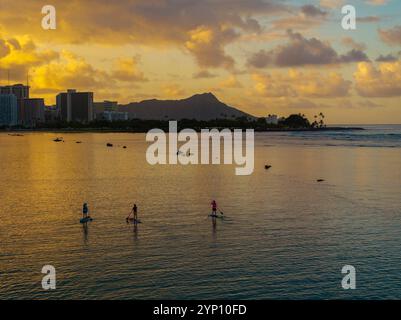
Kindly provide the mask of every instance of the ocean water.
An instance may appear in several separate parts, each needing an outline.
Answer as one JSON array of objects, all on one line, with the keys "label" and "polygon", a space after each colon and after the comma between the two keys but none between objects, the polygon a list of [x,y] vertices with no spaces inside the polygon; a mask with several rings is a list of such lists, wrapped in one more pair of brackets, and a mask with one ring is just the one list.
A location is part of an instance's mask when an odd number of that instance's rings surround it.
[{"label": "ocean water", "polygon": [[[146,163],[145,154],[148,145],[143,134],[113,133],[27,133],[22,138],[0,133],[0,299],[392,299],[401,298],[401,126],[366,126],[366,131],[274,133],[256,133],[255,170],[251,176],[236,176],[233,165],[152,166]],[[44,291],[41,286],[43,265],[52,265],[56,268],[57,290]],[[356,267],[357,290],[343,290],[341,269],[345,264]],[[125,219],[133,202],[139,205],[139,216],[143,223],[136,228],[126,224]],[[213,222],[209,217],[211,199],[216,199],[227,219]],[[94,221],[86,226],[79,224],[82,202],[88,202]],[[61,135],[66,142],[56,143],[51,140]],[[114,143],[114,148],[106,148],[106,142]],[[273,165],[269,171],[264,169],[265,164]]]}]

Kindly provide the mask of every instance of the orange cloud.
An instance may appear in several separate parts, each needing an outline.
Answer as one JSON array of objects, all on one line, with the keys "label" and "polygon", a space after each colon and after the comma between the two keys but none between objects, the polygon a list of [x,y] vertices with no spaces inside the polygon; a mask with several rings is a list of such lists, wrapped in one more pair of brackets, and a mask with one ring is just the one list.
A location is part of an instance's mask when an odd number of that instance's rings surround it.
[{"label": "orange cloud", "polygon": [[[59,54],[52,50],[39,50],[36,45],[29,36],[23,36],[21,37],[16,37],[8,39],[0,38],[0,69],[10,71],[11,81],[16,80],[25,79],[30,69],[47,63],[58,58]],[[0,79],[6,79],[6,74],[1,72]]]},{"label": "orange cloud", "polygon": [[112,78],[118,80],[128,82],[146,81],[144,74],[138,70],[138,61],[134,58],[121,58],[115,61],[114,67],[111,74]]},{"label": "orange cloud", "polygon": [[231,75],[231,76],[223,80],[219,83],[219,86],[223,88],[241,88],[243,87],[239,80],[233,75]]},{"label": "orange cloud", "polygon": [[185,91],[183,88],[176,84],[170,84],[168,85],[164,85],[162,88],[164,95],[168,97],[169,98],[181,98],[185,95]]},{"label": "orange cloud", "polygon": [[232,68],[234,65],[234,59],[226,54],[223,47],[240,36],[231,28],[221,28],[218,30],[205,26],[201,26],[188,32],[189,39],[185,43],[186,49],[195,56],[196,60],[201,67],[221,67]]},{"label": "orange cloud", "polygon": [[342,97],[348,95],[351,87],[351,82],[344,79],[340,74],[333,72],[327,74],[323,74],[311,71],[303,72],[292,69],[285,73],[275,72],[271,74],[258,73],[253,75],[254,86],[255,92],[262,96],[269,97],[300,97],[319,98]]},{"label": "orange cloud", "polygon": [[40,6],[36,1],[8,0],[2,0],[2,6],[8,10],[0,10],[0,25],[7,33],[22,34],[32,34],[37,39],[43,42],[50,43],[86,44],[91,43],[110,45],[139,44],[151,47],[158,47],[162,46],[186,49],[193,54],[200,66],[221,67],[232,67],[234,62],[232,57],[226,54],[224,47],[238,38],[241,33],[250,34],[261,31],[261,26],[256,18],[261,15],[270,16],[284,11],[286,7],[273,0],[262,0],[232,1],[228,3],[224,1],[201,1],[197,0],[175,1],[121,0],[113,2],[102,0],[71,1],[57,0],[51,1],[57,12],[57,29],[50,32],[41,29],[41,22]]}]

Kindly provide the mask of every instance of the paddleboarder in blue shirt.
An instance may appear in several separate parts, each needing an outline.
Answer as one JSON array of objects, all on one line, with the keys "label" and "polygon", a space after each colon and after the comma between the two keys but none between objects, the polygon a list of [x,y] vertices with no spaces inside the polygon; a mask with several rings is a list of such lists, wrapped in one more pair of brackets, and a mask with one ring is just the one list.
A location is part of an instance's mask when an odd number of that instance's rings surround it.
[{"label": "paddleboarder in blue shirt", "polygon": [[84,203],[83,206],[83,211],[82,209],[83,215],[83,219],[88,218],[89,209],[87,203]]}]

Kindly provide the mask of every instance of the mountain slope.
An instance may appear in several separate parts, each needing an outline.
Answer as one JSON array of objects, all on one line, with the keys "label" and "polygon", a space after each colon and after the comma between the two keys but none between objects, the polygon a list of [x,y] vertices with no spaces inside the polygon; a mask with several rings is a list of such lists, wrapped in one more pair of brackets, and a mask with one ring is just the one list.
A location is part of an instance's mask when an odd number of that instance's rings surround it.
[{"label": "mountain slope", "polygon": [[211,93],[205,93],[203,94],[198,94],[188,98],[180,100],[159,100],[155,99],[142,101],[119,106],[119,111],[129,112],[129,118],[134,118],[146,120],[173,120],[190,119],[203,120],[226,119],[234,119],[240,117],[246,117],[255,118],[248,114],[227,105],[221,102]]}]

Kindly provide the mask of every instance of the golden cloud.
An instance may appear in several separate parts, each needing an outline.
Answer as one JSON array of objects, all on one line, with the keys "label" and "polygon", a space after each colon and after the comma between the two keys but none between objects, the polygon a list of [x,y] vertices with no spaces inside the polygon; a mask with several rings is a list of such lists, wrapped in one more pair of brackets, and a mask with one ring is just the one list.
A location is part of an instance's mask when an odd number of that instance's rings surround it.
[{"label": "golden cloud", "polygon": [[390,97],[401,96],[401,61],[394,61],[396,62],[380,63],[377,68],[373,63],[362,62],[358,64],[357,70],[354,74],[356,91],[362,96],[371,97]]},{"label": "golden cloud", "polygon": [[147,81],[143,73],[138,70],[138,63],[136,58],[121,58],[114,62],[114,67],[111,74],[112,78],[118,80],[126,82],[130,82]]},{"label": "golden cloud", "polygon": [[88,63],[82,58],[68,51],[62,51],[59,58],[45,65],[40,66],[34,69],[33,87],[37,90],[44,92],[46,89],[51,88],[53,92],[54,90],[63,91],[67,88],[78,88],[88,90],[98,87],[101,83],[105,83],[108,78],[106,73],[96,69]]},{"label": "golden cloud", "polygon": [[241,88],[243,87],[241,83],[237,78],[236,76],[232,75],[227,78],[223,80],[219,83],[219,86],[222,88]]},{"label": "golden cloud", "polygon": [[114,2],[107,0],[97,0],[75,1],[53,0],[52,5],[56,7],[57,17],[57,29],[49,31],[43,30],[40,23],[43,16],[39,13],[42,6],[35,1],[2,0],[2,6],[8,10],[0,10],[0,25],[8,34],[30,34],[41,42],[52,43],[85,44],[92,43],[111,45],[140,44],[152,47],[165,46],[185,48],[195,56],[196,60],[201,66],[220,67],[232,67],[233,59],[224,52],[224,46],[237,39],[240,33],[253,33],[258,32],[262,29],[257,19],[253,18],[261,15],[270,16],[283,11],[287,7],[274,0],[223,1],[201,1],[195,0],[177,1],[122,0]]},{"label": "golden cloud", "polygon": [[[24,36],[20,37],[16,37],[8,39],[0,38],[0,69],[10,71],[10,77],[12,81],[16,80],[25,79],[30,69],[58,58],[59,54],[52,50],[39,50],[29,36]],[[6,74],[1,72],[0,79],[6,79]]]},{"label": "golden cloud", "polygon": [[162,90],[165,96],[169,98],[181,98],[185,95],[185,91],[182,87],[177,84],[167,84],[169,85],[164,85],[162,86]]},{"label": "golden cloud", "polygon": [[195,57],[198,63],[202,67],[221,67],[232,68],[234,65],[234,59],[226,54],[224,51],[224,46],[240,36],[231,28],[219,28],[218,30],[203,26],[197,28],[188,32],[189,40],[184,43],[186,47]]},{"label": "golden cloud", "polygon": [[351,82],[344,79],[340,74],[333,72],[326,74],[322,74],[317,72],[311,71],[304,72],[291,69],[287,73],[273,72],[272,74],[262,73],[253,74],[252,78],[254,82],[254,89],[259,95],[267,97],[299,97],[318,98],[343,97],[348,95],[351,87]]}]

